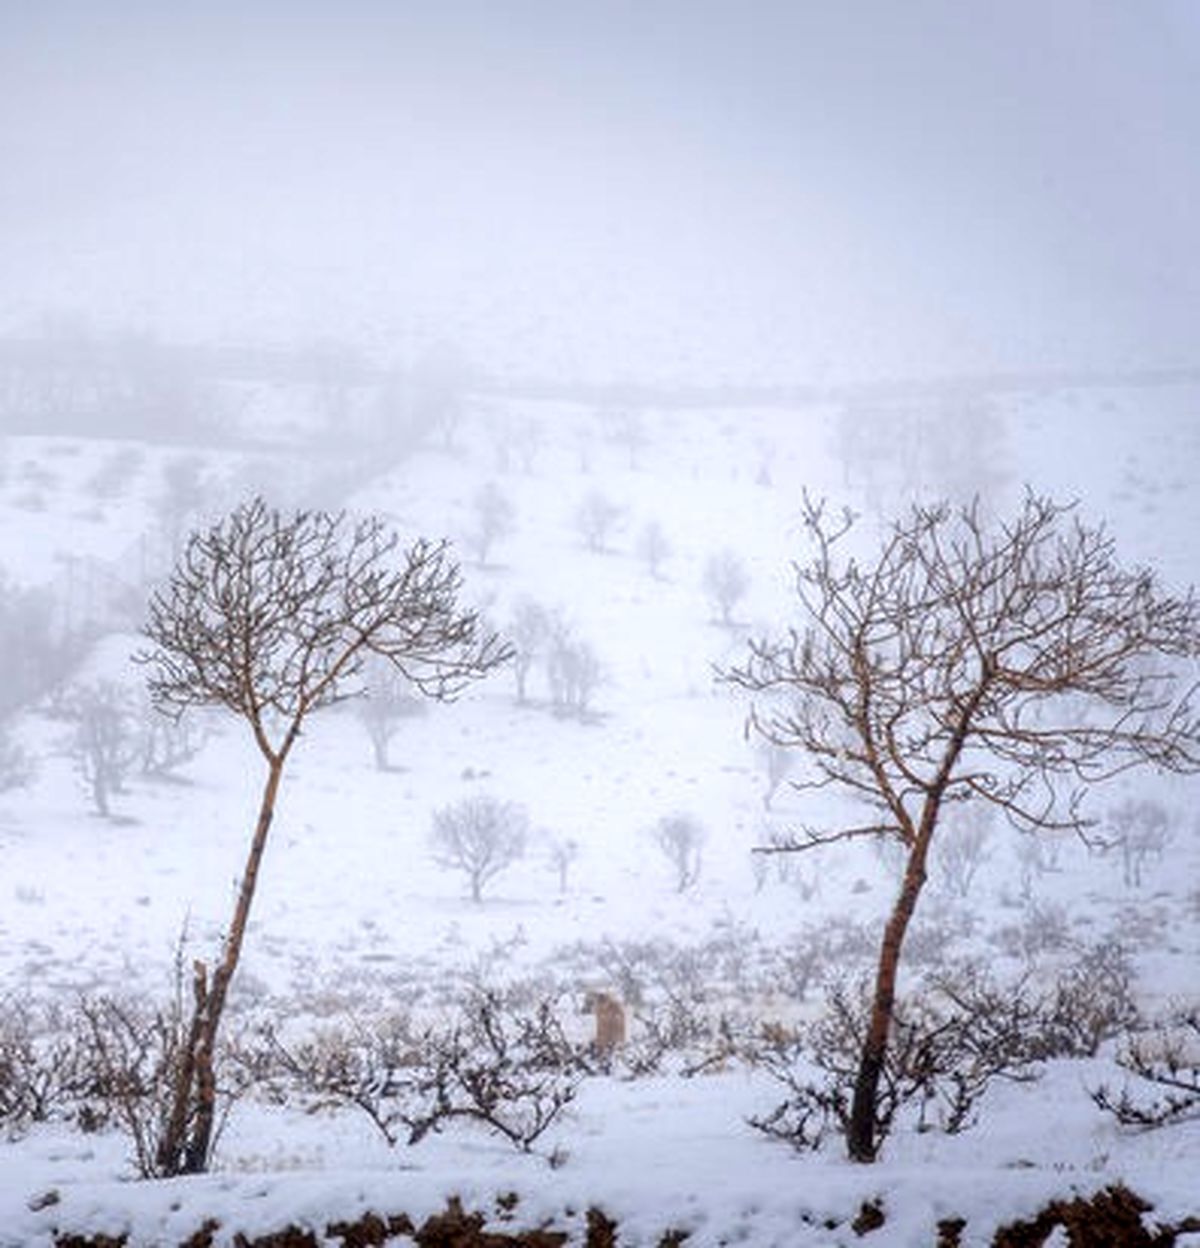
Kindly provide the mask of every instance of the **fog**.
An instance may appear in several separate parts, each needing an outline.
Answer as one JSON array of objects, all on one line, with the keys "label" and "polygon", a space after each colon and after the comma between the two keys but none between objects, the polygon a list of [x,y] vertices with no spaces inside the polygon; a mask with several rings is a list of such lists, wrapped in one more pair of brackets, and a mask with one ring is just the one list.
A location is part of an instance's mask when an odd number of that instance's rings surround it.
[{"label": "fog", "polygon": [[831,382],[1044,368],[1140,368],[1195,364],[1194,327],[1200,319],[1200,165],[1200,10],[1188,0],[1017,2],[629,2],[141,4],[51,3],[0,7],[0,334],[33,336],[64,325],[206,343],[345,343],[385,364],[405,365],[444,341],[493,375],[566,381]]}]

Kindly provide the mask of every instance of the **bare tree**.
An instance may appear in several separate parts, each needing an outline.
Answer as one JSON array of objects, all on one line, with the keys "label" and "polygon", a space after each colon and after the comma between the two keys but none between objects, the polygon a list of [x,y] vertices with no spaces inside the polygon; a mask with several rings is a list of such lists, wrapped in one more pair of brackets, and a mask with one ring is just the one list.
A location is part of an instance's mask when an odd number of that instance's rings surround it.
[{"label": "bare tree", "polygon": [[105,818],[112,816],[112,797],[124,791],[126,778],[142,756],[143,744],[135,703],[129,691],[112,681],[103,680],[75,687],[67,693],[62,708],[74,723],[66,744],[66,752],[74,763],[87,788],[95,813]]},{"label": "bare tree", "polygon": [[495,482],[487,482],[475,494],[472,501],[474,521],[467,540],[480,565],[486,565],[490,551],[495,543],[510,535],[515,529],[516,510],[512,501]]},{"label": "bare tree", "polygon": [[155,504],[157,523],[156,528],[169,557],[173,559],[182,545],[187,534],[211,498],[213,484],[205,478],[205,459],[195,454],[175,456],[165,464],[163,470],[163,489]]},{"label": "bare tree", "polygon": [[856,826],[807,827],[783,849],[794,850],[860,837],[889,839],[903,853],[903,879],[884,929],[846,1136],[852,1159],[874,1160],[876,1098],[888,1045],[901,949],[926,876],[930,849],[947,809],[968,802],[991,803],[1018,829],[1088,831],[1080,800],[1088,786],[1143,764],[1183,773],[1200,769],[1200,727],[1181,676],[1154,659],[1193,659],[1200,649],[1200,608],[1193,591],[1180,598],[1162,590],[1149,570],[1121,567],[1110,535],[1075,518],[1072,508],[1028,493],[1015,519],[990,532],[976,506],[916,506],[888,532],[873,563],[852,557],[839,546],[853,519],[832,520],[808,498],[803,513],[816,553],[795,571],[803,622],[782,640],[756,639],[744,664],[724,671],[724,679],[753,693],[789,692],[790,705],[769,697],[749,721],[762,736],[797,749],[808,772],[800,787],[832,790],[856,798],[867,814]]},{"label": "bare tree", "polygon": [[944,835],[939,837],[934,849],[933,857],[944,885],[948,891],[963,899],[967,897],[978,871],[990,857],[988,845],[996,812],[995,807],[980,803],[962,806],[944,818]]},{"label": "bare tree", "polygon": [[528,836],[529,822],[526,813],[520,806],[485,795],[476,795],[435,811],[430,839],[434,856],[439,865],[464,872],[468,878],[472,901],[481,903],[483,886],[523,856]]},{"label": "bare tree", "polygon": [[705,564],[702,576],[702,587],[717,609],[722,624],[728,627],[732,624],[732,611],[748,592],[750,580],[744,561],[731,549],[723,549],[710,556]]},{"label": "bare tree", "polygon": [[766,738],[759,738],[757,742],[757,752],[766,775],[766,785],[762,797],[762,804],[765,810],[770,810],[776,794],[792,772],[796,761],[795,753],[785,746]]},{"label": "bare tree", "polygon": [[603,551],[612,532],[623,514],[623,509],[599,490],[591,489],[576,509],[574,519],[576,527],[588,550],[595,552]]},{"label": "bare tree", "polygon": [[13,739],[6,725],[0,723],[0,793],[10,790],[23,787],[31,782],[37,773],[36,761],[21,744]]},{"label": "bare tree", "polygon": [[552,708],[556,715],[586,719],[592,696],[604,675],[602,664],[593,647],[586,641],[575,636],[569,624],[557,617],[551,617],[549,639],[546,655],[546,673],[551,695]]},{"label": "bare tree", "polygon": [[680,811],[660,818],[651,830],[654,841],[670,863],[674,873],[677,892],[682,893],[698,881],[700,873],[702,848],[707,836],[705,828],[694,816]]},{"label": "bare tree", "polygon": [[639,453],[651,442],[643,413],[637,409],[625,407],[618,407],[601,413],[601,422],[606,429],[609,439],[623,446],[626,451],[629,470],[638,469]]},{"label": "bare tree", "polygon": [[372,654],[385,658],[424,696],[446,701],[509,657],[507,645],[481,628],[477,614],[459,607],[461,576],[444,543],[418,539],[395,560],[401,540],[377,516],[350,523],[344,514],[300,511],[286,517],[256,497],[210,528],[192,534],[166,587],[151,596],[146,634],[154,647],[138,656],[149,668],[148,687],[157,706],[176,716],[195,706],[218,705],[243,718],[267,767],[262,796],[231,923],[210,983],[207,966],[198,960],[193,975],[194,1010],[191,1040],[180,1068],[171,1121],[162,1143],[163,1173],[197,1172],[206,1169],[211,1143],[215,1097],[213,1058],[229,985],[237,967],[285,764],[310,713],[365,691],[364,662]]},{"label": "bare tree", "polygon": [[662,562],[671,555],[671,547],[659,521],[650,519],[641,529],[637,543],[637,553],[644,560],[651,575],[656,580],[662,579]]},{"label": "bare tree", "polygon": [[180,768],[197,757],[212,737],[212,726],[206,719],[199,716],[174,719],[157,712],[148,694],[144,690],[142,696],[136,699],[138,746],[140,769],[143,776],[162,779],[175,777]]},{"label": "bare tree", "polygon": [[534,663],[541,653],[551,629],[551,619],[546,609],[529,597],[522,597],[515,605],[509,627],[509,634],[514,648],[513,663],[517,702],[523,705],[527,700],[528,677]]},{"label": "bare tree", "polygon": [[1129,887],[1140,887],[1146,862],[1151,857],[1161,859],[1171,839],[1170,821],[1165,806],[1152,799],[1129,798],[1107,812],[1106,822],[1109,832],[1105,848],[1117,847],[1120,851],[1124,884]]},{"label": "bare tree", "polygon": [[570,869],[578,858],[581,852],[578,842],[572,838],[562,839],[555,838],[551,843],[549,851],[549,861],[557,876],[560,895],[566,893],[568,885],[568,877]]},{"label": "bare tree", "polygon": [[364,663],[365,683],[365,696],[356,702],[355,711],[370,739],[376,769],[383,771],[391,770],[390,745],[402,721],[423,714],[426,709],[426,703],[392,662],[385,657],[371,654]]}]

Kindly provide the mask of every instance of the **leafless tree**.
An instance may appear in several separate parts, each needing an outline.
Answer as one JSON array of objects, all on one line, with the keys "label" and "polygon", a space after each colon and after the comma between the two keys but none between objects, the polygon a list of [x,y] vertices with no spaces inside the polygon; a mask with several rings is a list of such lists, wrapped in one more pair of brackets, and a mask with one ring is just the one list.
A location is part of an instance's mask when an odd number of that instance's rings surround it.
[{"label": "leafless tree", "polygon": [[1171,832],[1168,814],[1163,804],[1151,799],[1128,798],[1107,813],[1106,822],[1108,833],[1106,848],[1116,847],[1120,851],[1124,884],[1129,887],[1140,887],[1146,862],[1151,857],[1161,859],[1170,841]]},{"label": "leafless tree", "polygon": [[744,561],[733,550],[723,549],[710,556],[706,561],[702,576],[702,587],[717,609],[722,624],[728,626],[732,624],[732,612],[749,590],[750,580]]},{"label": "leafless tree", "polygon": [[174,457],[165,464],[163,470],[163,489],[155,504],[158,532],[169,557],[173,559],[182,545],[187,534],[211,499],[213,484],[205,478],[205,460],[194,453]]},{"label": "leafless tree", "polygon": [[641,529],[637,543],[637,553],[644,560],[651,575],[656,580],[662,579],[662,562],[671,555],[671,547],[659,521],[650,519]]},{"label": "leafless tree", "polygon": [[513,663],[517,702],[523,705],[527,701],[528,677],[533,665],[541,653],[550,633],[551,621],[546,609],[529,597],[523,597],[515,604],[509,627],[509,635],[514,648]]},{"label": "leafless tree", "polygon": [[846,1135],[850,1157],[871,1162],[878,1148],[873,1125],[905,935],[926,878],[930,849],[946,811],[966,802],[991,803],[1018,829],[1088,831],[1080,799],[1089,786],[1140,765],[1186,773],[1200,769],[1200,725],[1189,701],[1195,687],[1160,659],[1193,661],[1200,649],[1200,608],[1193,590],[1180,598],[1161,589],[1151,571],[1121,567],[1108,532],[1084,525],[1069,507],[1028,493],[1015,518],[992,531],[977,507],[917,506],[890,528],[873,562],[842,554],[852,516],[834,520],[808,498],[803,513],[815,550],[810,561],[796,567],[796,590],[804,620],[781,640],[756,639],[744,664],[724,671],[725,679],[753,693],[789,692],[790,704],[769,696],[751,715],[751,727],[772,741],[797,748],[808,774],[800,786],[850,795],[866,809],[856,826],[806,827],[783,849],[794,850],[860,837],[891,839],[903,851],[904,876],[884,930]]},{"label": "leafless tree", "polygon": [[444,543],[419,539],[401,553],[399,536],[375,516],[350,523],[344,514],[302,511],[286,516],[256,497],[210,528],[192,534],[167,585],[151,596],[146,633],[153,647],[138,657],[149,669],[148,685],[156,706],[176,716],[193,707],[217,705],[244,719],[266,766],[263,792],[234,912],[212,980],[202,960],[195,964],[193,1025],[170,1125],[162,1143],[162,1171],[172,1173],[204,1171],[211,1144],[215,1098],[213,1058],[229,986],[238,962],[285,765],[311,712],[366,691],[363,664],[372,653],[387,659],[422,695],[445,701],[510,657],[508,647],[481,627],[477,614],[459,607],[461,576]]},{"label": "leafless tree", "polygon": [[674,873],[677,892],[683,893],[697,881],[700,875],[702,848],[706,838],[706,830],[694,816],[683,812],[676,812],[660,818],[652,829],[653,840],[668,860]]},{"label": "leafless tree", "polygon": [[77,686],[67,693],[62,707],[74,724],[65,743],[66,751],[84,781],[95,812],[105,818],[110,818],[112,797],[123,792],[129,774],[142,756],[143,742],[134,700],[130,691],[112,681],[103,680]]},{"label": "leafless tree", "polygon": [[639,409],[624,407],[617,407],[601,413],[601,422],[611,440],[623,446],[626,451],[629,470],[636,470],[638,466],[639,454],[649,443],[650,439],[643,413]]},{"label": "leafless tree", "polygon": [[484,885],[524,856],[529,828],[528,816],[520,806],[485,795],[476,795],[435,811],[430,839],[435,860],[442,866],[464,872],[468,878],[472,900],[481,903]]},{"label": "leafless tree", "polygon": [[392,662],[385,657],[371,654],[364,665],[366,695],[355,703],[355,713],[370,738],[376,769],[383,771],[391,770],[390,746],[402,721],[422,715],[426,709],[426,703]]},{"label": "leafless tree", "polygon": [[546,673],[555,715],[576,717],[583,721],[587,717],[592,696],[604,675],[600,660],[590,643],[575,636],[569,625],[559,617],[551,618],[546,658]]},{"label": "leafless tree", "polygon": [[14,740],[7,727],[0,723],[0,793],[13,789],[20,788],[30,783],[36,775],[37,769],[35,760],[19,742]]},{"label": "leafless tree", "polygon": [[202,716],[171,718],[158,713],[147,693],[136,700],[139,763],[142,776],[157,778],[175,777],[181,767],[198,756],[212,737],[212,725]]},{"label": "leafless tree", "polygon": [[777,742],[764,738],[759,738],[757,742],[757,752],[766,775],[766,785],[762,797],[762,803],[765,810],[770,810],[776,793],[788,778],[794,767],[796,760],[795,752]]},{"label": "leafless tree", "polygon": [[0,649],[6,658],[5,679],[0,684],[0,715],[27,705],[45,694],[65,678],[73,664],[79,659],[82,646],[81,638],[88,629],[87,621],[67,619],[67,604],[58,604],[48,590],[23,588],[14,585],[0,569]]},{"label": "leafless tree", "polygon": [[623,509],[599,490],[591,489],[576,509],[574,517],[575,525],[588,550],[595,552],[603,551],[612,532],[623,514]]},{"label": "leafless tree", "polygon": [[472,500],[473,524],[468,537],[468,542],[480,565],[486,565],[490,551],[495,543],[510,535],[515,529],[516,510],[512,501],[495,482],[487,482],[477,491]]},{"label": "leafless tree", "polygon": [[934,848],[933,857],[944,885],[948,891],[961,898],[966,898],[980,869],[990,857],[988,846],[996,811],[994,807],[980,803],[963,806],[944,817],[944,834],[939,837]]},{"label": "leafless tree", "polygon": [[570,869],[581,853],[579,843],[572,838],[560,839],[555,838],[551,843],[549,851],[549,860],[558,878],[559,894],[565,894],[567,890],[569,873]]}]

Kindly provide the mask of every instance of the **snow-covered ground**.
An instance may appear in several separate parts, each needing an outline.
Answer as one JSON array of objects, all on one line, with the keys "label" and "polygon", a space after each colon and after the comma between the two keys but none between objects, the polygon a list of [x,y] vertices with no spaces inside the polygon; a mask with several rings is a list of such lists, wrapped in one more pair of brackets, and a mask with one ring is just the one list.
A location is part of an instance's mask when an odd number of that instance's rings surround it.
[{"label": "snow-covered ground", "polygon": [[[742,735],[745,705],[714,680],[714,667],[741,656],[747,637],[794,621],[788,560],[804,557],[799,521],[802,490],[861,508],[897,503],[899,447],[879,446],[870,483],[838,461],[838,410],[646,411],[644,446],[616,441],[612,422],[582,406],[490,398],[472,407],[450,450],[427,450],[360,475],[349,507],[389,516],[404,533],[469,537],[477,489],[493,479],[515,505],[516,529],[477,567],[462,546],[468,596],[502,629],[523,596],[559,612],[601,660],[604,676],[585,719],[552,716],[539,672],[522,706],[506,671],[401,726],[388,771],[378,771],[352,705],[314,717],[288,768],[235,992],[235,1008],[298,1025],[321,1010],[386,1012],[388,1000],[485,971],[495,981],[548,973],[579,998],[599,982],[568,983],[570,951],[655,939],[702,950],[732,932],[749,951],[797,948],[823,928],[852,920],[874,935],[894,884],[886,863],[867,849],[831,847],[785,880],[756,870],[749,850],[798,816],[797,797],[782,790],[767,811],[763,762]],[[44,1124],[0,1146],[0,1246],[51,1243],[55,1231],[128,1232],[130,1244],[176,1244],[214,1216],[228,1236],[402,1210],[418,1221],[458,1193],[467,1207],[498,1214],[497,1197],[519,1193],[514,1226],[552,1222],[582,1239],[584,1210],[598,1205],[619,1222],[622,1243],[654,1243],[670,1227],[689,1231],[691,1244],[822,1245],[859,1242],[850,1223],[865,1202],[882,1202],[886,1244],[933,1244],[939,1219],[965,1217],[964,1244],[988,1244],[997,1223],[1032,1214],[1051,1198],[1122,1182],[1152,1202],[1160,1220],[1200,1214],[1200,1122],[1139,1134],[1121,1128],[1090,1101],[1088,1088],[1120,1081],[1110,1045],[1095,1060],[1052,1062],[1037,1083],[994,1086],[973,1129],[954,1137],[899,1127],[874,1167],[851,1166],[836,1145],[800,1155],[745,1124],[783,1098],[766,1073],[733,1063],[694,1078],[594,1076],[529,1155],[469,1124],[393,1149],[350,1109],[313,1114],[248,1097],[235,1108],[209,1176],[134,1182],[125,1138]],[[42,764],[32,785],[0,794],[0,994],[169,994],[181,931],[188,957],[212,958],[227,920],[261,781],[261,764],[242,723],[214,718],[212,740],[175,783],[133,779],[107,820],[93,814],[63,743],[65,724],[31,707],[12,730]],[[1000,438],[979,471],[1000,511],[1025,485],[1080,501],[1086,519],[1107,521],[1126,559],[1155,566],[1176,587],[1195,581],[1200,523],[1200,390],[1168,388],[1005,395],[994,401]],[[1017,850],[1000,830],[966,898],[934,879],[921,905],[972,952],[1003,961],[1033,910],[1061,918],[1070,941],[1121,940],[1132,960],[1146,1009],[1200,996],[1200,849],[1193,784],[1141,777],[1098,796],[1100,811],[1131,793],[1156,797],[1171,814],[1171,844],[1136,887],[1123,882],[1120,863],[1071,844],[1023,897]],[[7,437],[2,455],[0,564],[14,586],[52,586],[60,612],[94,612],[111,573],[153,562],[164,470],[178,449],[80,438]],[[479,792],[524,805],[536,830],[528,853],[474,904],[427,848],[433,810]],[[217,507],[256,482],[276,498],[302,497],[312,481],[291,457],[195,448]],[[674,810],[693,814],[707,830],[700,881],[681,894],[648,829]],[[752,582],[729,627],[719,624],[700,584],[706,557],[727,546],[744,561]],[[84,660],[78,676],[139,684],[135,633],[112,632]],[[599,552],[585,549],[572,517],[590,490],[621,507],[620,523]],[[801,1008],[753,981],[732,1007],[768,1024],[817,1007],[817,988]],[[655,520],[671,546],[657,578],[638,554],[639,536]],[[539,439],[527,471],[494,432],[532,423]],[[581,847],[561,892],[549,849],[570,838]],[[880,439],[905,437],[911,404],[878,423]],[[567,1023],[585,1037],[590,1019],[572,1015]]]}]

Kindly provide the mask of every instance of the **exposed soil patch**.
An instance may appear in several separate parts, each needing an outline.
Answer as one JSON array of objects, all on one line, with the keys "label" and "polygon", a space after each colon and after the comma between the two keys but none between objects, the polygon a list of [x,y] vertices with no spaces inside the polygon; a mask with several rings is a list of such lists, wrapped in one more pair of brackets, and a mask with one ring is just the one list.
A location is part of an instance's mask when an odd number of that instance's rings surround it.
[{"label": "exposed soil patch", "polygon": [[[330,1222],[321,1237],[313,1229],[294,1225],[251,1239],[240,1233],[234,1235],[235,1248],[320,1248],[331,1239],[345,1248],[377,1248],[400,1236],[408,1236],[421,1248],[567,1248],[571,1234],[548,1225],[529,1229],[488,1229],[485,1213],[465,1211],[459,1197],[450,1197],[444,1211],[430,1216],[418,1227],[404,1212],[387,1216],[368,1211],[355,1221]],[[1071,1248],[1173,1248],[1181,1234],[1200,1232],[1200,1214],[1173,1224],[1146,1223],[1143,1216],[1153,1209],[1148,1202],[1120,1184],[1086,1197],[1052,1201],[1033,1219],[1013,1222],[997,1230],[991,1248],[1042,1248],[1058,1228],[1065,1230]],[[594,1205],[586,1211],[584,1248],[619,1248],[619,1223]],[[63,1233],[55,1237],[55,1248],[139,1248],[126,1234],[85,1236]],[[939,1221],[930,1248],[959,1248],[966,1221],[955,1216]],[[850,1226],[860,1236],[868,1235],[885,1224],[881,1202],[865,1202]],[[210,1219],[177,1248],[211,1248],[220,1224]],[[688,1238],[688,1232],[670,1228],[661,1235],[657,1248],[680,1248]],[[512,1221],[518,1202],[515,1193],[498,1202],[501,1222]]]},{"label": "exposed soil patch", "polygon": [[1200,1230],[1200,1218],[1188,1217],[1178,1224],[1146,1225],[1142,1216],[1153,1208],[1148,1202],[1122,1185],[1114,1185],[1088,1198],[1053,1201],[1032,1220],[1015,1222],[998,1230],[993,1241],[993,1248],[1041,1248],[1056,1229],[1064,1228],[1071,1248],[1171,1248],[1181,1233]]}]

